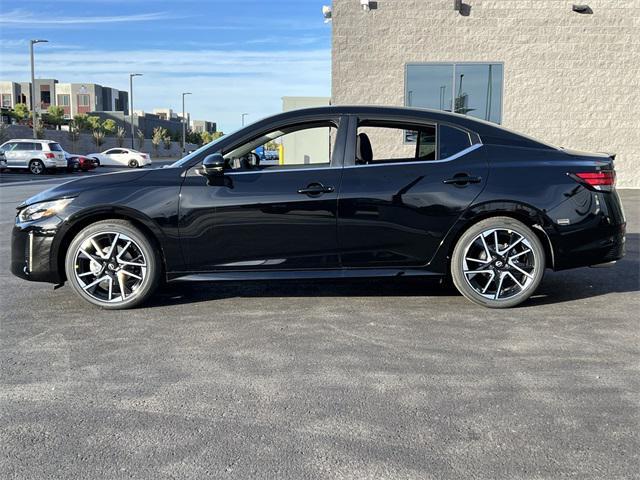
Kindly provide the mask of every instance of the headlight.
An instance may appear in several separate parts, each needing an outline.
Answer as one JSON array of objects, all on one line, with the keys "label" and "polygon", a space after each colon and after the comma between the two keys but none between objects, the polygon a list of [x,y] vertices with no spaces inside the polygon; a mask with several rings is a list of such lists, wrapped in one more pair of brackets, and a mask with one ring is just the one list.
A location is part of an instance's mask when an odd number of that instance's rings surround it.
[{"label": "headlight", "polygon": [[73,198],[66,198],[68,199],[63,199],[38,203],[29,206],[19,211],[18,216],[19,220],[22,222],[32,221],[53,216],[57,214],[73,201]]}]

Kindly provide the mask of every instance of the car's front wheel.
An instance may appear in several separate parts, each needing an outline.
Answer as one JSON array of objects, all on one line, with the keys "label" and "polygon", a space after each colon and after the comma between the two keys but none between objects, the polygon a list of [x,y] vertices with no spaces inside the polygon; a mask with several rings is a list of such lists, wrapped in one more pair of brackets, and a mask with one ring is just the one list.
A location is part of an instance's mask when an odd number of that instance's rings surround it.
[{"label": "car's front wheel", "polygon": [[98,221],[81,230],[71,243],[67,251],[65,264],[66,276],[74,290],[85,300],[106,309],[122,309],[134,307],[147,300],[153,293],[159,284],[161,275],[161,263],[156,249],[143,233],[128,221],[117,219]]},{"label": "car's front wheel", "polygon": [[533,294],[541,282],[545,267],[545,253],[542,244],[537,236],[529,227],[511,217],[492,217],[479,222],[468,229],[459,239],[454,249],[451,262],[451,277],[457,289],[468,299],[478,304],[492,308],[507,308],[520,304]]}]

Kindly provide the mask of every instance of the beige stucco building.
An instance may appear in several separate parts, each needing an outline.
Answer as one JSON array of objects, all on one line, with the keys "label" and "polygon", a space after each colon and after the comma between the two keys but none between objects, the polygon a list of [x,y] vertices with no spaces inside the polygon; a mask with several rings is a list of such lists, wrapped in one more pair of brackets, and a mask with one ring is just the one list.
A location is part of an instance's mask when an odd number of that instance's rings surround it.
[{"label": "beige stucco building", "polygon": [[640,1],[580,0],[581,5],[589,5],[585,11],[575,11],[573,2],[561,0],[465,0],[458,11],[454,0],[377,0],[366,11],[359,0],[333,0],[333,60],[332,103],[339,104],[409,105],[452,110],[490,120],[556,145],[576,149],[617,153],[618,186],[640,188]]}]

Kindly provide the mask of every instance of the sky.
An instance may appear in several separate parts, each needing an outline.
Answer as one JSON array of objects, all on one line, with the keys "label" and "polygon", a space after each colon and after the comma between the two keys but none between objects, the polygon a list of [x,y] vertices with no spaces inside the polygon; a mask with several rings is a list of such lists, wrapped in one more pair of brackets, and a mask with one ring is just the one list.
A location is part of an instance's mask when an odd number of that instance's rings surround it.
[{"label": "sky", "polygon": [[322,6],[331,0],[68,0],[0,0],[0,80],[30,81],[29,38],[47,39],[49,43],[36,45],[36,78],[56,78],[59,82],[93,83],[129,91],[129,73],[143,73],[134,80],[134,109],[150,111],[154,108],[172,108],[180,113],[182,92],[192,92],[185,100],[192,119],[217,121],[219,130],[230,132],[240,126],[242,113],[249,113],[248,122],[282,111],[282,96],[330,96],[331,40],[331,25],[323,23]]}]

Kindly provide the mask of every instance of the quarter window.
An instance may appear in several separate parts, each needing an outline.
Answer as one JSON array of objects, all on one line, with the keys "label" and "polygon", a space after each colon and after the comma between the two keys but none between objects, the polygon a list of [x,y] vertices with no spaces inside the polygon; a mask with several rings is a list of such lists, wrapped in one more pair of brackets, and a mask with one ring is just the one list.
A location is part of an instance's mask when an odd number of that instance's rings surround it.
[{"label": "quarter window", "polygon": [[439,159],[445,159],[471,146],[470,135],[465,131],[446,125],[439,125]]},{"label": "quarter window", "polygon": [[428,64],[408,64],[406,68],[405,105],[409,106],[435,109],[467,115],[500,124],[502,113],[503,67],[501,63],[442,63]]}]

